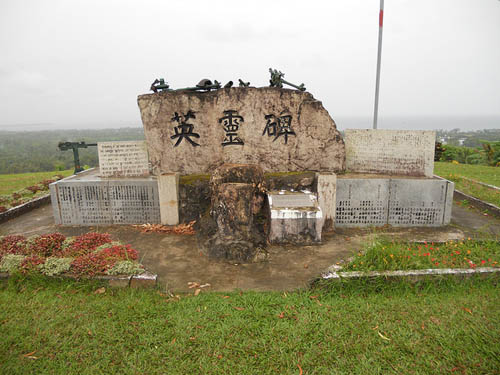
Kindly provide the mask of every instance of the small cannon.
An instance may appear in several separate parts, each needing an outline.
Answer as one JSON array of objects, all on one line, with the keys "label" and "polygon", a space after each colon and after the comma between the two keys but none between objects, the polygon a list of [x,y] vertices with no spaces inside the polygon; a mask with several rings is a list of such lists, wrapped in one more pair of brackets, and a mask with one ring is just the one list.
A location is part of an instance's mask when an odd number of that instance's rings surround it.
[{"label": "small cannon", "polygon": [[97,146],[97,143],[91,143],[87,144],[86,142],[82,141],[80,142],[59,142],[58,147],[61,151],[64,151],[72,149],[73,151],[74,159],[74,163],[75,167],[74,174],[76,174],[84,170],[80,165],[80,162],[78,149],[81,148],[88,148],[88,146]]},{"label": "small cannon", "polygon": [[190,87],[178,89],[174,90],[176,91],[180,91],[184,90],[191,91],[207,91],[216,90],[221,88],[221,84],[216,80],[212,83],[212,81],[208,79],[203,79],[194,87]]},{"label": "small cannon", "polygon": [[239,87],[248,87],[250,86],[250,82],[245,82],[241,79],[239,79]]},{"label": "small cannon", "polygon": [[271,75],[270,83],[270,87],[277,87],[282,88],[284,83],[285,84],[286,84],[297,89],[301,91],[305,91],[306,89],[303,83],[298,86],[287,81],[283,79],[284,75],[285,74],[280,71],[278,71],[275,69],[270,68],[269,71]]},{"label": "small cannon", "polygon": [[159,91],[169,91],[169,86],[167,82],[162,78],[158,79],[154,79],[156,80],[151,84],[150,90],[156,93]]}]

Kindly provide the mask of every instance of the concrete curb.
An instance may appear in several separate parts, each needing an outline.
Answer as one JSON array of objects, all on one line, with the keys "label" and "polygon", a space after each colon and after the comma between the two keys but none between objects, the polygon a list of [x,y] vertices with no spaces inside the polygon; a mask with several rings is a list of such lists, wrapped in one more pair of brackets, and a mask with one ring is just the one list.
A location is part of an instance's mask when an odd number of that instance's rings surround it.
[{"label": "concrete curb", "polygon": [[17,217],[23,214],[41,206],[50,203],[50,193],[41,197],[37,198],[18,206],[12,208],[0,214],[0,223],[4,222]]},{"label": "concrete curb", "polygon": [[488,212],[497,217],[500,218],[500,208],[494,205],[476,198],[457,190],[455,190],[454,195],[454,200],[466,200],[473,206],[481,210],[488,210]]},{"label": "concrete curb", "polygon": [[[464,199],[469,201],[471,205],[481,210],[487,210],[493,215],[500,218],[500,208],[492,204],[471,196],[460,191],[455,188],[454,193],[453,199],[459,201]],[[475,182],[488,187],[498,189],[497,187],[472,180],[465,178],[463,178],[470,181]],[[434,175],[434,177],[445,180],[442,176]]]},{"label": "concrete curb", "polygon": [[[109,287],[132,288],[151,288],[156,286],[158,276],[147,271],[141,274],[129,276],[119,275],[115,276],[101,275],[92,277],[84,276],[80,276],[80,277],[70,274],[54,276],[53,277],[47,276],[45,277],[61,279],[78,280],[94,280],[103,281],[107,283]],[[8,279],[11,275],[8,273],[0,272],[0,279]]]},{"label": "concrete curb", "polygon": [[362,272],[358,271],[346,272],[334,272],[330,271],[321,275],[321,279],[326,280],[339,281],[343,280],[384,278],[387,279],[406,279],[410,281],[417,281],[427,279],[433,279],[437,277],[449,276],[462,278],[477,275],[487,276],[490,275],[500,275],[500,268],[486,267],[471,269],[454,269],[450,268],[440,269],[429,269],[400,271],[376,271]]}]

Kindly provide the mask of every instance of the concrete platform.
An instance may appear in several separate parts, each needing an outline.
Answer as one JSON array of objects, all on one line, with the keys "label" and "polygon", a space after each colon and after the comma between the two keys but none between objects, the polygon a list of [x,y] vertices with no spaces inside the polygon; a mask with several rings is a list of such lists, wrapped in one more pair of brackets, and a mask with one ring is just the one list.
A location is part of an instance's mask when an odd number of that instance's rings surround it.
[{"label": "concrete platform", "polygon": [[126,225],[115,226],[67,227],[55,225],[50,204],[46,205],[0,225],[0,235],[13,234],[23,234],[27,236],[58,231],[66,235],[76,235],[90,231],[109,232],[113,238],[133,245],[139,252],[141,261],[149,270],[159,275],[159,285],[174,291],[193,291],[188,288],[187,282],[211,283],[211,291],[225,291],[237,289],[248,290],[291,290],[306,286],[309,281],[322,273],[331,265],[354,254],[374,234],[387,236],[390,238],[414,241],[443,241],[471,237],[482,238],[500,235],[500,220],[482,215],[479,211],[466,209],[454,204],[453,211],[452,224],[441,228],[399,228],[389,227],[377,228],[337,229],[335,233],[323,233],[323,244],[311,246],[285,246],[275,245],[268,248],[270,257],[267,262],[248,264],[233,264],[211,261],[200,253],[194,236],[182,236],[158,234],[144,234]]}]

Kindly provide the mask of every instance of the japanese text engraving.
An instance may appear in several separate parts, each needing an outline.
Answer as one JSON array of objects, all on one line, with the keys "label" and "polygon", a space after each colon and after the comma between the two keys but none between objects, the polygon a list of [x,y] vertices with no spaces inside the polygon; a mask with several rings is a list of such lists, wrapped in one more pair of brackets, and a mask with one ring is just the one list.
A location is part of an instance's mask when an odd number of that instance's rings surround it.
[{"label": "japanese text engraving", "polygon": [[221,123],[226,134],[221,146],[234,145],[244,145],[244,142],[239,138],[237,133],[239,129],[240,122],[244,122],[244,118],[238,115],[236,110],[227,110],[223,112],[225,116],[219,119],[219,123]]},{"label": "japanese text engraving", "polygon": [[284,143],[287,144],[289,134],[290,135],[296,136],[296,135],[291,126],[292,116],[290,115],[285,115],[277,117],[273,114],[268,114],[270,115],[265,115],[265,119],[267,120],[266,125],[262,134],[263,136],[267,133],[268,137],[274,136],[273,142],[277,140],[280,136],[284,136]]},{"label": "japanese text engraving", "polygon": [[191,137],[200,138],[199,134],[193,132],[194,126],[193,124],[188,123],[189,119],[195,119],[196,117],[193,111],[189,110],[186,114],[179,115],[178,112],[175,112],[171,120],[176,122],[179,124],[174,127],[175,134],[170,137],[172,139],[178,139],[173,147],[177,147],[184,138],[193,146],[201,146],[192,140]]}]

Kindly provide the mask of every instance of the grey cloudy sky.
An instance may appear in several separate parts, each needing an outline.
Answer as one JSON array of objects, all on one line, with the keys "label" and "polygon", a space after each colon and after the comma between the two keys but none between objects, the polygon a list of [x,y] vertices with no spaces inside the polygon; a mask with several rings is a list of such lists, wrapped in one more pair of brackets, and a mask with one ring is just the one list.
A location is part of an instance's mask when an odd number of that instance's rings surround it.
[{"label": "grey cloudy sky", "polygon": [[[308,90],[322,102],[333,117],[372,117],[373,107],[378,29],[378,0],[284,1],[123,1],[88,0],[82,1],[0,0],[0,127],[37,123],[71,126],[86,124],[141,124],[136,99],[138,94],[146,93],[155,78],[163,77],[175,88],[194,85],[202,78],[217,79],[223,83],[241,78],[257,86],[268,85],[268,67],[274,67],[286,73],[286,79],[298,83],[304,82]],[[500,116],[500,0],[386,0],[380,105],[380,116]]]}]

